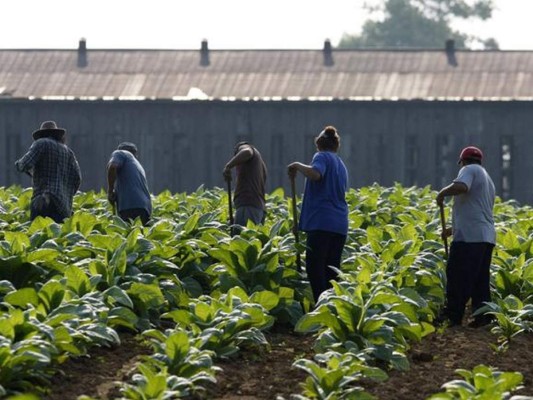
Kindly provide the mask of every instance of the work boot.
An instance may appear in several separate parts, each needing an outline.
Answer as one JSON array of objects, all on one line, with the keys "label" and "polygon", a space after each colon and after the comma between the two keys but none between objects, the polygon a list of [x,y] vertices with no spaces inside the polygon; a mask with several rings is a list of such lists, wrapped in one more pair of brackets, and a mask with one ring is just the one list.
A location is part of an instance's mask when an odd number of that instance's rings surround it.
[{"label": "work boot", "polygon": [[473,328],[477,328],[489,325],[493,322],[493,316],[488,314],[483,314],[485,315],[480,315],[475,317],[475,319],[468,324],[468,327]]},{"label": "work boot", "polygon": [[434,326],[443,326],[445,325],[449,327],[457,326],[461,326],[462,322],[455,319],[450,318],[446,312],[442,312],[435,318],[434,322]]}]

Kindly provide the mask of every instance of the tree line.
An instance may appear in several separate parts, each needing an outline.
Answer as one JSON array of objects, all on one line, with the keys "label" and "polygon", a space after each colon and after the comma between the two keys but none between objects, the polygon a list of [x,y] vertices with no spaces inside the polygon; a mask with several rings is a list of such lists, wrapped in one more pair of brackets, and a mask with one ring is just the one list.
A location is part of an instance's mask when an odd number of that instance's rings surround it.
[{"label": "tree line", "polygon": [[339,43],[337,48],[442,48],[446,40],[453,39],[457,48],[468,48],[499,49],[498,43],[493,37],[483,38],[458,31],[452,27],[453,22],[459,20],[487,20],[491,18],[495,7],[494,0],[372,0],[365,3],[365,9],[370,12],[370,17],[363,25],[362,32],[358,35],[344,34]]}]

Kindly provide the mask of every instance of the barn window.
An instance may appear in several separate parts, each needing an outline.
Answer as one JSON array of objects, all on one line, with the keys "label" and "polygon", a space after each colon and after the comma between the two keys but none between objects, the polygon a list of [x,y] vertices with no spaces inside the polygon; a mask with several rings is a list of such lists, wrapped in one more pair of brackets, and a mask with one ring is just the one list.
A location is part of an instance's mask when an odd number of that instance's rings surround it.
[{"label": "barn window", "polygon": [[502,199],[507,200],[510,198],[513,191],[512,168],[512,160],[513,140],[512,136],[507,135],[503,135],[500,140],[501,156],[501,195]]}]

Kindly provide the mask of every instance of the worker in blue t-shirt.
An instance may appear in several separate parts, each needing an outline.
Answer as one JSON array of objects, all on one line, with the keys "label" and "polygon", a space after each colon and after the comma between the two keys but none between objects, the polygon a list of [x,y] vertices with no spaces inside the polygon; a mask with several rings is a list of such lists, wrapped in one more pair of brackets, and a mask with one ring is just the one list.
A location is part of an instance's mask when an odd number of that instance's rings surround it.
[{"label": "worker in blue t-shirt", "polygon": [[126,142],[122,142],[112,154],[107,166],[108,196],[110,203],[117,207],[118,214],[122,219],[131,221],[139,217],[145,226],[151,217],[152,209],[151,198],[147,183],[145,171],[137,159],[137,148],[134,143]]},{"label": "worker in blue t-shirt", "polygon": [[348,231],[348,208],[345,196],[348,186],[348,175],[347,170],[342,160],[337,154],[340,144],[340,137],[335,127],[327,126],[315,139],[315,144],[318,151],[314,155],[310,166],[298,162],[294,162],[288,165],[288,175],[293,180],[299,170],[306,178],[306,182],[299,224],[299,229],[307,233],[306,270],[316,302],[321,293],[331,287],[330,281],[337,278],[337,271],[329,266],[340,269],[341,257]]}]

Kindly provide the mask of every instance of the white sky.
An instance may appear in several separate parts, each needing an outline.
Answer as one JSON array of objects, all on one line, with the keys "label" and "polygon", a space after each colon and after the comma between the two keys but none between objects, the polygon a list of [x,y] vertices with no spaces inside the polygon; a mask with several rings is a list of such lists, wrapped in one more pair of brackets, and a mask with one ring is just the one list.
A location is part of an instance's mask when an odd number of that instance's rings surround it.
[{"label": "white sky", "polygon": [[[203,38],[207,39],[211,49],[286,49],[322,48],[324,40],[328,37],[335,46],[344,32],[358,33],[365,19],[365,14],[362,8],[364,0],[84,0],[0,0],[0,48],[76,48],[81,37],[87,38],[87,48],[145,48],[198,49]],[[533,50],[533,0],[495,0],[497,9],[491,21],[482,23],[468,23],[463,29],[483,37],[495,37],[503,50],[526,49]]]}]

